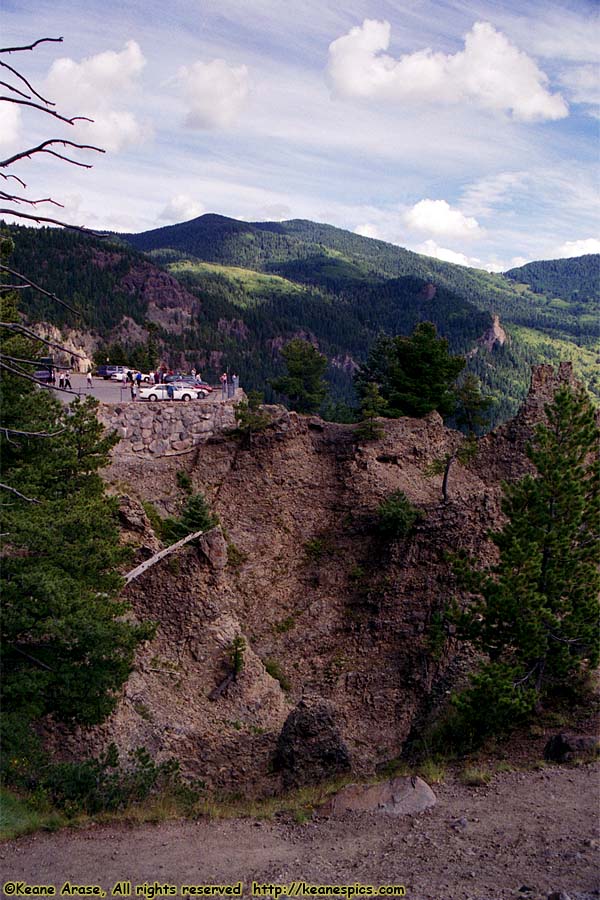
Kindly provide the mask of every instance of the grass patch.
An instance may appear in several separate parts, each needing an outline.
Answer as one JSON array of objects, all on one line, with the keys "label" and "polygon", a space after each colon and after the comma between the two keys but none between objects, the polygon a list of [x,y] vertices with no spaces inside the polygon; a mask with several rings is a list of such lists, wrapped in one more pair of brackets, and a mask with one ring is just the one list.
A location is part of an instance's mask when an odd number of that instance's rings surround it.
[{"label": "grass patch", "polygon": [[292,614],[286,618],[274,624],[273,631],[280,634],[286,633],[293,629],[296,623],[296,619]]},{"label": "grass patch", "polygon": [[280,664],[275,659],[266,659],[262,661],[269,675],[278,681],[283,691],[287,693],[291,690],[291,683],[290,681],[281,668]]},{"label": "grass patch", "polygon": [[14,793],[4,788],[0,788],[0,840],[5,841],[40,830],[55,830],[68,823],[66,818],[54,810],[47,811],[36,809],[32,802],[23,799]]},{"label": "grass patch", "polygon": [[241,267],[223,265],[212,263],[182,260],[168,265],[169,271],[176,276],[184,275],[201,281],[203,275],[220,275],[234,285],[241,289],[245,295],[244,300],[238,299],[238,305],[243,308],[256,306],[262,299],[269,299],[274,296],[307,293],[305,288],[279,275],[272,275]]},{"label": "grass patch", "polygon": [[446,775],[446,770],[444,765],[438,760],[430,758],[423,761],[417,769],[419,776],[429,784],[437,784],[444,783]]},{"label": "grass patch", "polygon": [[244,564],[248,560],[248,555],[237,547],[232,541],[227,544],[227,564],[234,568],[238,568]]},{"label": "grass patch", "polygon": [[474,787],[485,786],[491,781],[492,773],[488,770],[471,766],[467,766],[460,774],[459,779],[464,785]]}]

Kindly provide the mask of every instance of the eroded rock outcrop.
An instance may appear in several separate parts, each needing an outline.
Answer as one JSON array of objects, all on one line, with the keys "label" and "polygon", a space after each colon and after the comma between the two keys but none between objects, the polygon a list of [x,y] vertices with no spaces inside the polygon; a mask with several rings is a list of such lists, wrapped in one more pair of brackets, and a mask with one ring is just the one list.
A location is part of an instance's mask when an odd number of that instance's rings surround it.
[{"label": "eroded rock outcrop", "polygon": [[279,737],[274,761],[276,770],[282,771],[284,784],[286,788],[316,783],[347,771],[351,768],[350,754],[337,726],[335,709],[332,703],[318,697],[302,699],[288,716]]},{"label": "eroded rock outcrop", "polygon": [[[177,755],[185,771],[220,789],[271,792],[292,781],[312,778],[330,757],[333,769],[349,760],[353,771],[368,774],[400,753],[413,724],[436,691],[449,689],[457,651],[450,640],[433,658],[430,649],[437,616],[456,590],[447,551],[468,550],[486,564],[495,560],[496,547],[488,540],[489,531],[502,526],[502,479],[519,477],[531,468],[524,451],[535,423],[556,386],[573,376],[564,365],[556,374],[547,366],[535,373],[532,393],[520,415],[481,441],[479,456],[466,467],[454,466],[448,504],[441,502],[441,477],[429,475],[432,461],[455,449],[464,438],[444,425],[439,415],[383,421],[382,440],[358,443],[354,426],[327,423],[272,408],[273,426],[255,437],[250,449],[214,430],[206,440],[178,454],[136,454],[128,437],[116,449],[105,479],[120,493],[152,504],[161,515],[178,515],[185,500],[177,472],[185,470],[194,491],[202,491],[220,519],[226,538],[216,554],[191,545],[144,573],[124,591],[137,617],[158,622],[157,637],[138,653],[136,667],[113,718],[99,728],[61,737],[61,746],[71,751],[98,750],[113,739],[124,751],[143,744],[160,758]],[[379,502],[399,489],[423,514],[411,533],[399,541],[381,541],[376,528]],[[310,720],[306,697],[322,698],[321,726],[305,743],[304,763],[291,762],[273,774],[272,763],[282,731],[290,736],[294,759],[302,758],[298,724]],[[230,670],[230,644],[238,634],[245,642],[243,671],[215,696]],[[140,537],[140,525],[134,508],[123,523],[135,542]],[[187,404],[179,404],[177,415],[186,415]]]}]

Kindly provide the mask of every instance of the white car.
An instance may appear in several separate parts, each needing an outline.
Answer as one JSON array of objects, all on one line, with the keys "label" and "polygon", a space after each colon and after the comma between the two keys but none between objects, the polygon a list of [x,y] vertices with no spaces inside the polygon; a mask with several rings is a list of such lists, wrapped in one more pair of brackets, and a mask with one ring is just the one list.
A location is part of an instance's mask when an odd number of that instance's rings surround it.
[{"label": "white car", "polygon": [[173,400],[189,401],[204,398],[208,395],[205,391],[196,389],[188,385],[174,385],[158,384],[153,386],[141,388],[139,392],[139,399],[154,402],[160,400],[170,400],[168,390],[171,386],[173,393]]},{"label": "white car", "polygon": [[[127,373],[130,372],[133,374],[137,372],[134,368],[123,367],[119,366],[121,367],[117,367],[117,371],[110,376],[112,381],[125,382],[127,379]],[[152,380],[150,374],[142,374],[142,382],[148,383]]]}]

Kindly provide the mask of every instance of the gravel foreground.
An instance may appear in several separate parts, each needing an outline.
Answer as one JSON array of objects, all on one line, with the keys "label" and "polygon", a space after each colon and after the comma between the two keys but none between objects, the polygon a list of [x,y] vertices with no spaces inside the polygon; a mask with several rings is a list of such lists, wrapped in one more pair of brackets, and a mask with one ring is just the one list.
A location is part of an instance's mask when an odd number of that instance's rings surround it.
[{"label": "gravel foreground", "polygon": [[[449,778],[447,784],[435,786],[437,806],[417,816],[399,818],[371,813],[349,813],[340,818],[318,818],[300,826],[283,819],[272,822],[245,820],[178,822],[134,827],[94,826],[86,829],[31,836],[4,844],[0,849],[0,862],[4,897],[21,893],[6,887],[8,881],[55,885],[58,897],[66,880],[73,885],[100,885],[108,897],[124,895],[112,890],[119,881],[131,881],[131,896],[182,896],[181,885],[232,884],[242,880],[244,896],[252,896],[252,883],[284,885],[300,880],[310,885],[404,885],[408,900],[503,900],[508,897],[545,900],[552,891],[565,893],[559,900],[595,900],[600,897],[598,816],[600,795],[600,767],[597,763],[573,767],[551,767],[540,771],[500,773],[485,787],[469,788]],[[172,885],[176,892],[158,893],[157,887]],[[276,896],[268,890],[261,895]]]}]

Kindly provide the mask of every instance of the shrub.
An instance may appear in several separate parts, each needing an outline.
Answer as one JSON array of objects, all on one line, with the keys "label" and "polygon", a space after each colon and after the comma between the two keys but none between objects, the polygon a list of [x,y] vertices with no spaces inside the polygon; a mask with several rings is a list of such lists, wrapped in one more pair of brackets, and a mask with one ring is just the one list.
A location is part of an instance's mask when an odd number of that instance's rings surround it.
[{"label": "shrub", "polygon": [[402,490],[396,490],[380,504],[378,511],[378,531],[384,538],[394,540],[400,539],[408,535],[417,521],[421,518],[421,513],[410,502]]},{"label": "shrub", "polygon": [[178,470],[176,473],[176,478],[178,486],[181,490],[188,494],[192,494],[192,482],[189,474],[184,470]]},{"label": "shrub", "polygon": [[183,783],[179,771],[179,762],[173,759],[156,764],[144,747],[140,747],[129,754],[129,765],[121,766],[116,745],[111,744],[103,756],[75,762],[56,763],[44,766],[40,773],[32,777],[32,785],[38,798],[44,797],[54,806],[70,814],[82,812],[90,814],[115,811],[124,808],[133,802],[145,801],[152,793],[161,791],[184,795],[192,802],[197,799],[197,794]]},{"label": "shrub", "polygon": [[218,524],[218,517],[212,513],[206,499],[202,493],[196,493],[190,495],[179,519],[171,518],[164,519],[161,524],[162,537],[165,542],[175,542],[197,531],[208,531]]},{"label": "shrub", "polygon": [[288,692],[291,690],[291,683],[282,670],[280,665],[275,659],[265,659],[263,662],[265,668],[269,675],[278,681],[283,691]]},{"label": "shrub", "polygon": [[244,655],[246,648],[246,644],[244,638],[239,634],[232,642],[229,649],[229,657],[234,678],[236,680],[243,670],[244,664]]}]

